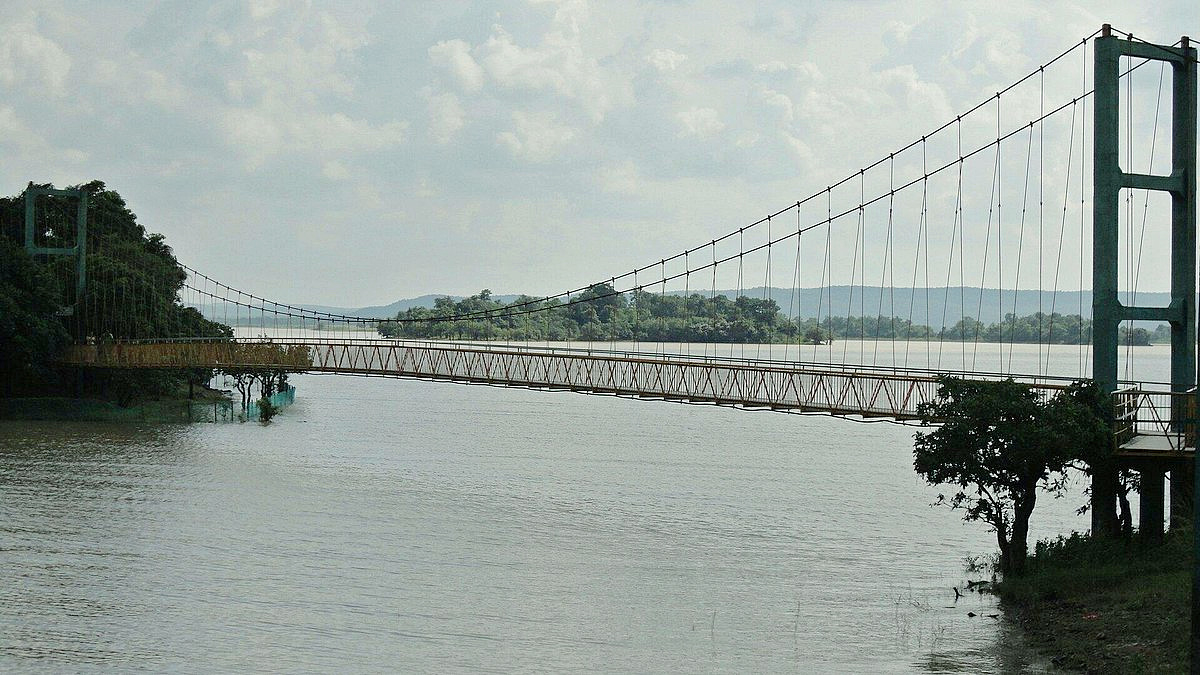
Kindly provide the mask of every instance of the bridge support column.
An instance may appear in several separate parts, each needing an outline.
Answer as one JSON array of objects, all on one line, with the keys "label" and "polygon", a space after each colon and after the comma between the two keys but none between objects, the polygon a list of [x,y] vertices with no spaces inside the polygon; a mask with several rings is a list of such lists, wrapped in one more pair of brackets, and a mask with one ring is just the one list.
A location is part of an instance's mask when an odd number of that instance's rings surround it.
[{"label": "bridge support column", "polygon": [[1139,532],[1144,542],[1156,542],[1161,540],[1164,532],[1164,471],[1160,466],[1143,466],[1139,472],[1141,485],[1139,505]]},{"label": "bridge support column", "polygon": [[1193,514],[1194,486],[1195,481],[1193,460],[1177,460],[1170,469],[1170,524],[1172,529],[1183,526],[1192,521]]},{"label": "bridge support column", "polygon": [[1120,535],[1121,527],[1117,512],[1117,469],[1111,461],[1097,462],[1090,467],[1091,471],[1091,530],[1093,534],[1100,534],[1114,537]]}]

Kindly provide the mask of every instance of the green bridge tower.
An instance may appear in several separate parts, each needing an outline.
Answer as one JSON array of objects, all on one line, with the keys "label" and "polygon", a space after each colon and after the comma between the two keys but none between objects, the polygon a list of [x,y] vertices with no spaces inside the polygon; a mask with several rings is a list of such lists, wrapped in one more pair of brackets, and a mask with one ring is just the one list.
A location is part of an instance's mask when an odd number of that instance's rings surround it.
[{"label": "green bridge tower", "polygon": [[[87,272],[86,267],[88,193],[81,189],[57,189],[34,186],[31,182],[24,192],[25,250],[31,255],[56,255],[73,256],[76,260],[76,292],[73,304],[63,308],[63,313],[74,313],[85,296]],[[76,240],[74,247],[63,247],[59,248],[38,246],[36,236],[36,205],[37,197],[42,195],[73,198],[77,198],[76,223]]]},{"label": "green bridge tower", "polygon": [[[1125,320],[1168,321],[1171,330],[1170,387],[1175,394],[1194,391],[1197,381],[1197,285],[1196,177],[1197,123],[1197,51],[1184,36],[1176,48],[1116,37],[1107,23],[1094,43],[1093,270],[1093,378],[1106,392],[1117,390],[1119,324]],[[1171,197],[1170,247],[1171,301],[1167,307],[1126,306],[1118,300],[1119,244],[1119,196],[1121,189],[1142,189],[1168,192]],[[1119,165],[1120,97],[1120,61],[1123,56],[1167,62],[1172,69],[1172,164],[1167,176],[1124,172]],[[1153,539],[1162,535],[1164,512],[1164,473],[1170,470],[1172,517],[1192,506],[1193,522],[1200,523],[1200,504],[1194,497],[1200,490],[1193,459],[1175,458],[1168,460],[1144,460],[1123,465],[1139,470],[1141,482],[1139,528],[1143,536]],[[1117,464],[1094,467],[1092,490],[1092,532],[1111,533],[1117,530],[1114,507]],[[1200,672],[1200,566],[1196,566],[1193,579],[1192,628],[1192,672]],[[1178,433],[1190,422],[1189,401],[1196,402],[1194,396],[1172,396],[1171,424]],[[1200,534],[1194,543],[1200,562]]]},{"label": "green bridge tower", "polygon": [[[1107,23],[1094,43],[1093,314],[1093,378],[1106,392],[1118,389],[1118,330],[1123,320],[1151,320],[1168,322],[1171,329],[1170,383],[1172,392],[1187,392],[1196,386],[1196,275],[1197,271],[1196,196],[1197,51],[1184,36],[1179,47],[1168,47],[1115,37]],[[1126,306],[1118,300],[1119,235],[1118,218],[1120,190],[1129,188],[1163,191],[1171,194],[1171,303],[1165,307]],[[1122,56],[1165,61],[1172,65],[1172,166],[1168,176],[1123,172],[1119,163],[1119,135],[1120,123],[1119,64]],[[1148,535],[1162,534],[1164,471],[1171,470],[1173,505],[1183,506],[1190,498],[1193,471],[1179,460],[1172,464],[1141,463],[1136,466],[1141,475],[1140,527]],[[1114,532],[1115,467],[1099,467],[1093,478],[1092,530]],[[1172,424],[1182,427],[1187,406],[1180,404],[1171,413]]]}]

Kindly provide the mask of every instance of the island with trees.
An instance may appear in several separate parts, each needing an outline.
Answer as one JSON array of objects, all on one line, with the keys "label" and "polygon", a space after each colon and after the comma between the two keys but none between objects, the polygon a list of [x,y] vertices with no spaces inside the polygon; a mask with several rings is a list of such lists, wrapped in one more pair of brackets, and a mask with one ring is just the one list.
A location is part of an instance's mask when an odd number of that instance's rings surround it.
[{"label": "island with trees", "polygon": [[[823,344],[836,339],[1041,343],[1076,345],[1090,343],[1092,335],[1091,321],[1076,314],[1036,313],[1020,317],[1010,314],[1002,321],[987,324],[968,316],[945,328],[936,329],[899,317],[824,314],[821,318],[788,316],[773,298],[742,296],[658,293],[644,289],[619,293],[610,283],[600,283],[569,297],[539,298],[523,295],[505,304],[486,289],[468,298],[437,297],[432,307],[412,307],[377,323],[379,335],[397,338],[538,341],[614,341]],[[1157,340],[1162,330],[1152,333],[1144,328],[1121,326],[1120,338],[1123,345],[1143,346]]]}]

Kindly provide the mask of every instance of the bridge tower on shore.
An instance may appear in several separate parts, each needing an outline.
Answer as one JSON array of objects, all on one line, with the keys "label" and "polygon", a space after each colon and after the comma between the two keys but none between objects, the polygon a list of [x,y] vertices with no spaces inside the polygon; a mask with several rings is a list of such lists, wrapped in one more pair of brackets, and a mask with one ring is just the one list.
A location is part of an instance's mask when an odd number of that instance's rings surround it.
[{"label": "bridge tower on shore", "polygon": [[[31,182],[24,192],[24,228],[26,252],[31,255],[52,255],[73,256],[76,261],[75,295],[74,302],[63,307],[61,314],[73,314],[85,296],[87,281],[87,271],[86,264],[88,193],[82,189],[57,189],[45,187],[36,187]],[[36,226],[37,200],[38,196],[51,196],[73,198],[77,200],[75,231],[75,245],[71,247],[50,247],[38,246]]]},{"label": "bridge tower on shore", "polygon": [[[1194,397],[1185,395],[1196,386],[1197,310],[1196,306],[1197,242],[1196,217],[1197,51],[1185,36],[1176,48],[1115,37],[1108,23],[1094,43],[1093,272],[1093,379],[1106,391],[1117,390],[1119,324],[1126,320],[1153,320],[1169,322],[1171,333],[1170,389],[1174,393],[1171,414],[1173,431],[1183,432]],[[1122,189],[1162,190],[1171,194],[1171,303],[1166,307],[1126,306],[1118,300],[1119,234],[1119,195]],[[1153,175],[1124,172],[1119,164],[1120,100],[1120,58],[1124,56],[1168,62],[1172,68],[1172,165],[1169,175]],[[1170,470],[1172,514],[1180,512],[1192,502],[1196,486],[1192,460],[1174,459],[1128,459],[1124,466],[1138,470],[1141,478],[1140,531],[1151,538],[1162,535],[1164,511],[1164,473]],[[1092,531],[1114,531],[1115,466],[1098,468],[1093,477]]]}]

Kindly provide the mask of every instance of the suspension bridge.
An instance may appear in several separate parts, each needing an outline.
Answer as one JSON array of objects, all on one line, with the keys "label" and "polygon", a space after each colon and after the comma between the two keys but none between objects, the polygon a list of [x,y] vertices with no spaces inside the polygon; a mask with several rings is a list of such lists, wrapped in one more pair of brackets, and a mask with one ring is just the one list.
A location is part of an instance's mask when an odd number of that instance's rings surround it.
[{"label": "suspension bridge", "polygon": [[[1092,378],[1115,395],[1116,443],[1143,475],[1143,525],[1163,516],[1163,472],[1189,472],[1194,450],[1196,363],[1196,51],[1186,37],[1172,45],[1151,44],[1105,26],[953,118],[851,173],[704,243],[562,293],[460,312],[382,318],[317,311],[241,290],[184,265],[177,288],[152,287],[132,264],[88,265],[93,256],[119,257],[120,251],[104,251],[105,210],[90,210],[86,191],[31,187],[25,194],[25,245],[33,254],[73,261],[59,266],[74,294],[61,314],[80,328],[63,360],[69,365],[98,369],[253,368],[407,378],[553,390],[905,422],[919,419],[919,405],[935,399],[938,376],[1015,380],[1050,395],[1077,378]],[[1170,325],[1170,362],[1166,372],[1145,374],[1132,338],[1138,321]],[[153,312],[163,297],[234,328],[234,334],[197,335],[175,318]],[[766,345],[732,345],[754,307],[769,309]],[[708,340],[669,344],[660,308],[668,297],[681,299],[671,320]],[[557,335],[550,322],[564,313],[591,311],[588,335]],[[1021,333],[1018,290],[1035,289],[1038,307]],[[1139,306],[1138,293],[1169,285],[1168,306]],[[736,289],[736,297],[762,301],[730,306],[718,289]],[[791,288],[785,303],[767,302],[770,290]],[[985,289],[996,289],[1000,305],[984,311]],[[849,288],[849,301],[834,307],[834,286]],[[816,308],[802,301],[805,287],[820,289]],[[1172,498],[1182,500],[1186,481],[1172,480]],[[625,319],[597,320],[616,306]],[[908,302],[895,302],[896,289],[907,289]],[[1083,290],[1091,286],[1092,300],[1085,308]],[[1062,300],[1072,288],[1079,305]]]}]

